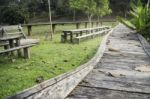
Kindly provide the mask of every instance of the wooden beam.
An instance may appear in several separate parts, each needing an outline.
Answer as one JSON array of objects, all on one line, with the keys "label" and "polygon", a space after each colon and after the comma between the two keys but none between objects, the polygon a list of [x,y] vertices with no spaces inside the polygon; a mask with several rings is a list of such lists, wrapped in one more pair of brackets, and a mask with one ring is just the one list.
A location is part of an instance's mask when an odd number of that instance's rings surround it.
[{"label": "wooden beam", "polygon": [[28,25],[30,26],[27,26],[28,32],[28,36],[31,36],[32,29],[32,25]]}]

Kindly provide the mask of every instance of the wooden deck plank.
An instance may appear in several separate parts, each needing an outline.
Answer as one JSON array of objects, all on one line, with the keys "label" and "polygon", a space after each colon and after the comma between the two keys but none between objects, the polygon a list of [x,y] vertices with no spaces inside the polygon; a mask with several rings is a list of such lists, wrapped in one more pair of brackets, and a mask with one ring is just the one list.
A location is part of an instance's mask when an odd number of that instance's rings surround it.
[{"label": "wooden deck plank", "polygon": [[[133,33],[135,31],[132,31],[123,25],[121,24],[115,28],[113,32],[109,38],[106,51],[105,51],[104,55],[92,72],[90,72],[87,76],[75,89],[67,98],[68,99],[122,99],[150,99],[150,72],[144,72],[136,71],[136,69],[135,68],[150,64],[150,59],[148,55],[145,52],[138,38],[137,34]],[[111,48],[112,49],[113,48],[118,50],[116,51],[108,50]]]}]

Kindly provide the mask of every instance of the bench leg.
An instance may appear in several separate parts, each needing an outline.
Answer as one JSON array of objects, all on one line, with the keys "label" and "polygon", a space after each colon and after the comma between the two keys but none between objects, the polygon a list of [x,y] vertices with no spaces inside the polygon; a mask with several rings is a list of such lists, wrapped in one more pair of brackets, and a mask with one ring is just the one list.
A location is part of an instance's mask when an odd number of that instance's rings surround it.
[{"label": "bench leg", "polygon": [[21,50],[17,50],[18,56],[21,57],[22,55]]},{"label": "bench leg", "polygon": [[[20,46],[20,39],[16,39],[16,46]],[[19,57],[21,57],[21,53],[22,55],[21,50],[22,49],[18,49],[17,52]]]},{"label": "bench leg", "polygon": [[[6,50],[9,49],[9,45],[4,45],[4,49]],[[5,54],[9,56],[11,54],[8,52]]]},{"label": "bench leg", "polygon": [[[14,43],[13,40],[9,40],[10,48],[13,48],[14,47]],[[11,55],[14,56],[14,52],[12,50]]]},{"label": "bench leg", "polygon": [[9,49],[9,45],[4,45],[4,49],[6,50]]},{"label": "bench leg", "polygon": [[30,55],[29,48],[24,48],[24,57],[28,59],[30,59]]},{"label": "bench leg", "polygon": [[65,42],[64,35],[61,35],[61,42],[64,43]]},{"label": "bench leg", "polygon": [[76,37],[78,37],[78,33],[77,32]]},{"label": "bench leg", "polygon": [[73,40],[73,35],[74,34],[70,33],[70,41],[72,44]]}]

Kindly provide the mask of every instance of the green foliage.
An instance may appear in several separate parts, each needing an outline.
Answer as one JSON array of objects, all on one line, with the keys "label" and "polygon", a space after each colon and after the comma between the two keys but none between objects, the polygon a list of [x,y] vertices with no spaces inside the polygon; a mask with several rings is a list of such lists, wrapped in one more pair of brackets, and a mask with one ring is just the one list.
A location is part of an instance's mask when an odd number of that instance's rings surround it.
[{"label": "green foliage", "polygon": [[[109,0],[110,2],[110,8],[111,8],[114,15],[118,15],[126,17],[127,15],[128,10],[130,9],[130,5],[129,5],[131,0]],[[137,1],[138,0],[136,0],[136,1]]]},{"label": "green foliage", "polygon": [[93,0],[70,0],[70,7],[76,9],[84,11],[86,14],[90,15],[94,15],[96,12],[96,2]]},{"label": "green foliage", "polygon": [[101,16],[101,17],[105,15],[110,13],[111,11],[109,8],[109,1],[107,0],[70,0],[69,4],[70,2],[70,7],[74,9],[78,9],[84,11],[86,14]]},{"label": "green foliage", "polygon": [[[99,17],[100,16],[101,17],[111,12],[111,10],[109,8],[109,4],[108,0],[70,0],[69,4],[70,2],[70,7],[74,9],[82,10],[84,12],[88,15],[88,19],[90,23],[91,23],[92,18],[95,14],[96,15]],[[91,28],[91,24],[90,25]]]},{"label": "green foliage", "polygon": [[11,25],[22,23],[29,21],[28,20],[28,16],[26,11],[17,7],[4,7],[4,8],[0,10],[1,14],[0,18],[2,23],[9,23]]},{"label": "green foliage", "polygon": [[137,31],[138,32],[142,34],[147,38],[150,38],[150,28],[149,30],[150,26],[150,22],[149,24],[150,20],[150,13],[149,0],[147,4],[148,5],[143,5],[143,3],[139,0],[137,1],[139,2],[134,3],[136,2],[132,2],[131,5],[131,9],[130,14],[129,12],[130,17],[127,21],[127,19],[119,18],[120,22],[121,22],[127,26],[132,29],[136,29]]},{"label": "green foliage", "polygon": [[107,0],[95,0],[96,4],[96,14],[95,12],[96,15],[101,17],[107,14],[110,14],[111,13],[111,9],[109,7],[109,1]]}]

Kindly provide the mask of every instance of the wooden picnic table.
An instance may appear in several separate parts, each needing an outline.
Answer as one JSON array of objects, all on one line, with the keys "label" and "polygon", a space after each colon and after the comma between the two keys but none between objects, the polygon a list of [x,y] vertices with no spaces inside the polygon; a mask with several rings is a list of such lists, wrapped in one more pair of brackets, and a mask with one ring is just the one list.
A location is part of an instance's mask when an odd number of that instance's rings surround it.
[{"label": "wooden picnic table", "polygon": [[[20,46],[20,39],[23,37],[19,35],[15,35],[17,36],[8,36],[2,37],[1,36],[0,41],[8,42],[9,43],[9,47],[12,48]],[[21,55],[21,51],[19,49],[18,51],[18,55]],[[13,51],[12,54],[13,56]]]},{"label": "wooden picnic table", "polygon": [[[52,26],[52,31],[55,32],[56,25],[60,25],[69,24],[76,24],[76,29],[79,29],[81,24],[85,24],[85,28],[89,27],[88,26],[89,21],[88,23],[88,21],[74,21],[72,22],[52,22]],[[45,25],[51,25],[50,23],[30,23],[28,24],[22,24],[23,27],[27,27],[28,32],[28,36],[31,36],[32,32],[32,26],[36,26]],[[97,27],[100,23],[102,27],[102,22],[116,22],[116,20],[110,20],[112,21],[108,20],[103,20],[105,21],[99,21],[101,22],[95,21],[90,22],[92,23],[92,27],[93,27],[95,22],[96,24]]]},{"label": "wooden picnic table", "polygon": [[[87,28],[88,24],[88,22],[86,21],[80,22],[82,21],[78,21],[74,22],[54,22],[52,23],[52,31],[55,32],[56,25],[60,25],[69,24],[76,24],[76,28],[79,29],[80,28],[80,24],[83,23],[85,23],[85,28]],[[33,23],[29,24],[24,24],[21,26],[27,26],[28,32],[28,36],[31,36],[32,32],[31,34],[32,30],[32,26],[46,25],[51,25],[50,23]],[[95,22],[92,22],[92,27],[94,23]],[[98,23],[99,22],[95,23],[98,24]]]},{"label": "wooden picnic table", "polygon": [[88,34],[86,33],[91,33],[99,31],[106,28],[111,28],[107,26],[102,26],[104,27],[89,28],[80,29],[68,30],[64,30],[62,35],[61,36],[61,40],[62,42],[66,42],[69,35],[70,37],[70,42],[73,42],[73,35],[76,35],[76,37],[81,36],[84,34],[82,33]]}]

